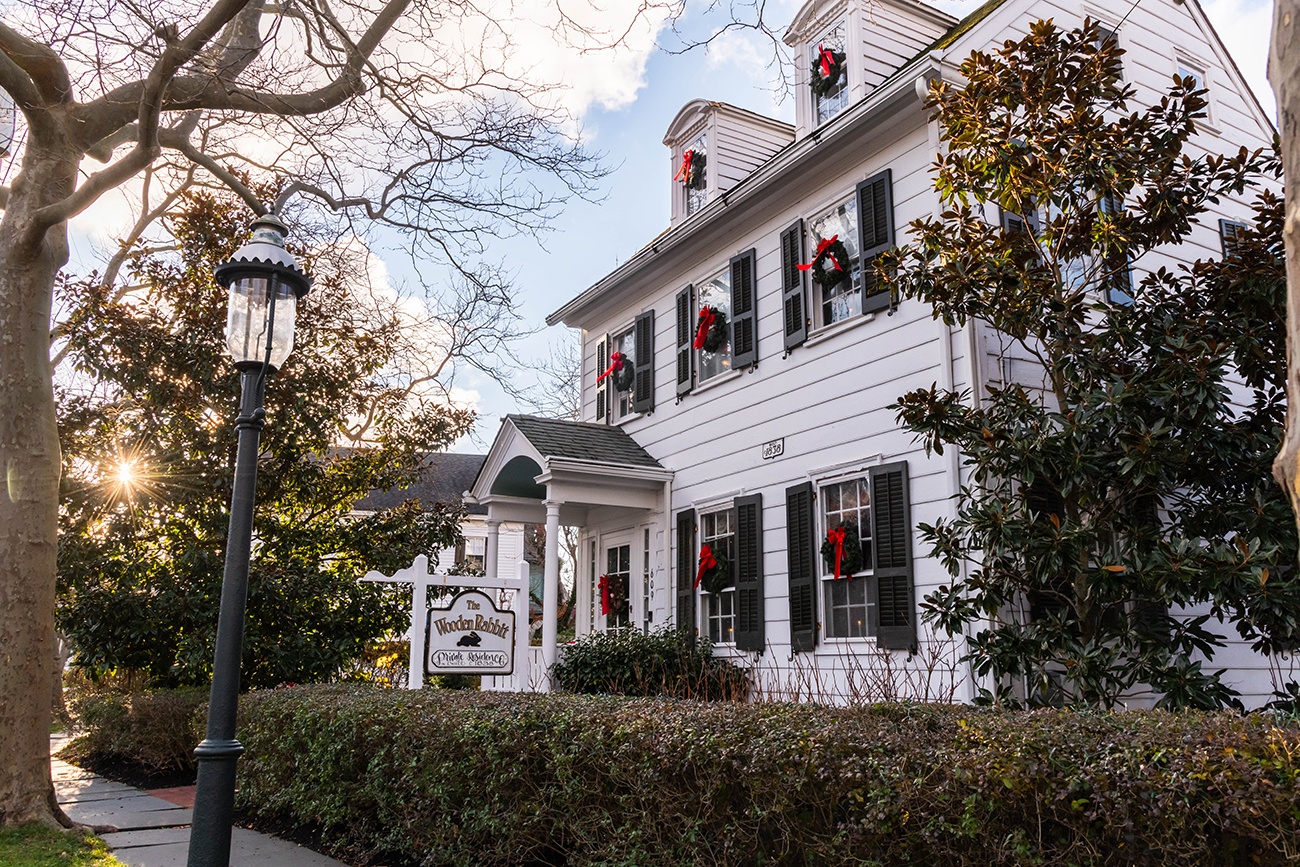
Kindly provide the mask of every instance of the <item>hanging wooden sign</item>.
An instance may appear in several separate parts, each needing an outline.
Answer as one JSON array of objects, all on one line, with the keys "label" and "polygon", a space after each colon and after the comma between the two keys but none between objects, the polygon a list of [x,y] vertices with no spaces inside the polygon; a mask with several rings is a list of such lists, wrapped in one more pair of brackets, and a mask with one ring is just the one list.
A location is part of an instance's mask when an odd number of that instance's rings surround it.
[{"label": "hanging wooden sign", "polygon": [[426,631],[425,675],[448,674],[508,675],[513,673],[516,623],[515,611],[499,609],[496,602],[484,592],[470,589],[457,594],[446,608],[429,609]]}]

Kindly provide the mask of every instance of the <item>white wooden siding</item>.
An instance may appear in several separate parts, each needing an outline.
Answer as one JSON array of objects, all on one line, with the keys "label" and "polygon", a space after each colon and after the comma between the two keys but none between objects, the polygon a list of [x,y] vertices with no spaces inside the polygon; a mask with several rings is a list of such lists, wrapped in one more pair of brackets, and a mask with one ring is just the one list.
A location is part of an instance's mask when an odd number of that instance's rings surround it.
[{"label": "white wooden siding", "polygon": [[[759,675],[779,681],[790,664],[785,488],[817,478],[817,469],[842,462],[908,461],[913,525],[952,516],[959,475],[955,455],[927,456],[888,407],[907,391],[940,382],[964,391],[977,385],[967,332],[935,322],[927,306],[904,301],[897,311],[810,333],[809,342],[784,356],[779,235],[799,217],[806,218],[854,194],[855,183],[887,167],[892,173],[896,242],[907,242],[909,221],[936,213],[937,201],[931,177],[935,141],[918,98],[903,118],[883,121],[856,142],[814,149],[806,173],[789,187],[800,191],[774,208],[734,208],[723,245],[699,254],[675,254],[670,266],[656,262],[655,278],[630,278],[621,304],[594,304],[576,320],[583,328],[583,419],[593,420],[596,341],[644,309],[655,309],[655,411],[625,420],[625,429],[664,466],[674,471],[672,513],[724,495],[762,493],[766,635],[770,651],[758,657],[741,652]],[[1265,146],[1272,131],[1188,6],[1160,0],[1139,6],[1103,0],[1088,9],[1121,25],[1125,77],[1138,89],[1130,110],[1155,102],[1167,87],[1176,50],[1181,48],[1209,64],[1215,124],[1196,139],[1196,147],[1214,152]],[[685,284],[702,282],[748,248],[756,249],[757,368],[716,378],[675,402],[675,296]],[[939,35],[934,22],[899,4],[875,3],[859,25],[866,83],[872,87]],[[1009,0],[948,50],[955,65],[977,47],[992,48],[1026,33],[1031,21],[1052,16],[1064,28],[1082,22],[1084,7],[1061,0]],[[773,140],[755,143],[755,130],[733,126],[729,115],[709,139],[721,189],[728,189],[762,161]],[[1218,217],[1246,218],[1246,197],[1221,201],[1180,249],[1151,254],[1135,263],[1135,282],[1148,270],[1219,254]],[[1231,665],[1238,686],[1253,704],[1267,696],[1267,662],[1238,643],[1219,653],[1214,666]],[[837,689],[848,691],[854,676],[851,649],[874,646],[874,642],[839,642],[800,657]],[[664,538],[655,524],[655,624],[666,623],[672,608],[676,538]],[[913,533],[915,599],[953,580]],[[982,369],[989,379],[1002,378],[997,341],[979,340]],[[969,679],[955,685],[939,674],[930,687],[957,689],[957,699],[973,695]],[[784,455],[772,461],[760,458],[763,443],[784,438]],[[949,654],[962,650],[951,643],[939,649]],[[811,286],[804,291],[812,310]]]}]

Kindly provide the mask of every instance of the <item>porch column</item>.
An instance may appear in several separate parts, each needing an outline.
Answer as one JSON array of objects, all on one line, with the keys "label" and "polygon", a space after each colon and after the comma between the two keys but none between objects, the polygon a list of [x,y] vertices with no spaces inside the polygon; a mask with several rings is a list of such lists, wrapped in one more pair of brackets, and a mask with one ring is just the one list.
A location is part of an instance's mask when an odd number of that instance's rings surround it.
[{"label": "porch column", "polygon": [[498,576],[499,548],[499,532],[500,522],[489,519],[487,526],[484,569],[486,576],[493,579]]},{"label": "porch column", "polygon": [[550,691],[550,668],[555,664],[557,657],[557,632],[558,610],[560,510],[560,502],[546,500],[546,543],[544,569],[542,645],[543,662],[547,671],[545,679],[545,691]]}]

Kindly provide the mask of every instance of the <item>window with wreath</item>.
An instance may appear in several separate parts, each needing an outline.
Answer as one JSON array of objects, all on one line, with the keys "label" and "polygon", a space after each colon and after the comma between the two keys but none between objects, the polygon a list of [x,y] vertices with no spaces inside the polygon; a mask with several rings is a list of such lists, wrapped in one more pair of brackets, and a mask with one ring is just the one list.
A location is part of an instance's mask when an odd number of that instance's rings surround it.
[{"label": "window with wreath", "polygon": [[793,652],[813,651],[820,639],[874,638],[882,649],[914,649],[916,633],[911,542],[914,523],[911,517],[906,461],[868,467],[865,476],[828,480],[816,486],[810,481],[786,489],[787,571],[789,587],[790,639]]},{"label": "window with wreath", "polygon": [[731,278],[730,269],[725,269],[696,288],[696,334],[693,345],[697,353],[697,380],[702,383],[731,369],[731,344],[729,323],[732,311]]},{"label": "window with wreath", "polygon": [[702,133],[684,148],[675,179],[682,189],[685,200],[685,214],[689,216],[701,210],[708,202],[707,167],[708,147],[707,134]]},{"label": "window with wreath", "polygon": [[848,105],[848,76],[845,47],[845,24],[841,21],[830,28],[808,46],[808,59],[810,66],[810,87],[812,98],[812,114],[815,125],[819,126],[833,118]]},{"label": "window with wreath", "polygon": [[611,405],[612,421],[618,421],[635,413],[634,404],[634,393],[635,361],[638,357],[636,349],[635,328],[628,329],[611,337],[610,343],[611,359],[616,352],[623,359],[631,361],[632,365],[611,375],[613,390]]},{"label": "window with wreath", "polygon": [[846,320],[862,313],[861,282],[861,269],[859,263],[858,201],[856,195],[809,219],[807,247],[810,255],[814,306],[817,316],[815,325],[823,326]]},{"label": "window with wreath", "polygon": [[735,584],[732,572],[735,556],[735,530],[733,509],[728,508],[700,515],[700,530],[701,552],[707,544],[715,565],[702,567],[701,589],[708,637],[713,643],[735,643]]},{"label": "window with wreath", "polygon": [[871,586],[872,542],[871,503],[869,484],[866,476],[821,485],[819,494],[823,535],[821,570],[824,606],[824,629],[827,638],[860,638],[876,635],[876,594]]}]

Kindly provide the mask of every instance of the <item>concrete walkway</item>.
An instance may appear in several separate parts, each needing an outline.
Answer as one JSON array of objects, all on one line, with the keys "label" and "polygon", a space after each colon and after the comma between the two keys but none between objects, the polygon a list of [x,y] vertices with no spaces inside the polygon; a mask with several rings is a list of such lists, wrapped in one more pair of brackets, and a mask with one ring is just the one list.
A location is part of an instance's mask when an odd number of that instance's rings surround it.
[{"label": "concrete walkway", "polygon": [[[99,834],[118,859],[131,867],[184,867],[187,861],[193,787],[148,792],[108,780],[52,757],[51,769],[58,800],[63,809],[73,821],[93,825],[112,825],[118,831]],[[231,867],[347,867],[343,863],[296,844],[247,829],[235,828],[232,835]],[[54,735],[51,739],[51,754],[57,753],[67,741],[66,735]]]}]

